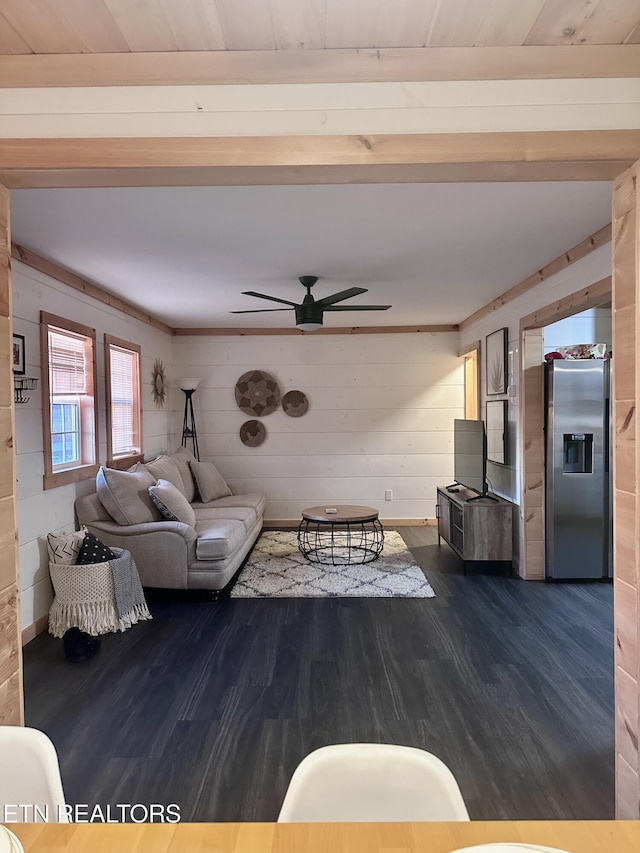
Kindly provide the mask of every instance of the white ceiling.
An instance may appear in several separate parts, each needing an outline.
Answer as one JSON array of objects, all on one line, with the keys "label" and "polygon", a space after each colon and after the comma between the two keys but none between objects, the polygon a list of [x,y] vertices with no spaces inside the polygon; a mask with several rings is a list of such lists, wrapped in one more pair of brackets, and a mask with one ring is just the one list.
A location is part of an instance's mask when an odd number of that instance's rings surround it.
[{"label": "white ceiling", "polygon": [[294,327],[294,312],[234,315],[231,310],[275,307],[272,303],[242,295],[243,290],[254,290],[299,302],[305,293],[296,277],[305,274],[320,276],[313,295],[318,298],[353,285],[370,289],[348,304],[392,303],[387,312],[325,314],[325,326],[450,324],[460,321],[610,221],[610,183],[548,183],[432,184],[17,190],[12,193],[12,239],[178,327]]}]

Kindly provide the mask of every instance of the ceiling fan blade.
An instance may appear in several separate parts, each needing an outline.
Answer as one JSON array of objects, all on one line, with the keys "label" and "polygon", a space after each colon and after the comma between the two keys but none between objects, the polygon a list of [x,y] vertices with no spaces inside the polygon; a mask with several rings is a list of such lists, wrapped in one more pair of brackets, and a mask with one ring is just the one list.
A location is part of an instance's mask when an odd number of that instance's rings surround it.
[{"label": "ceiling fan blade", "polygon": [[239,314],[252,313],[269,313],[283,311],[289,311],[289,308],[284,308],[282,309],[250,309],[244,310],[230,311],[229,313]]},{"label": "ceiling fan blade", "polygon": [[326,311],[353,311],[357,310],[372,311],[376,311],[387,310],[393,306],[389,305],[352,305],[350,306],[330,306],[323,309]]},{"label": "ceiling fan blade", "polygon": [[320,299],[316,301],[316,305],[323,308],[334,304],[335,303],[352,297],[367,292],[366,288],[353,287],[342,291]]},{"label": "ceiling fan blade", "polygon": [[268,295],[252,291],[244,292],[243,291],[243,295],[248,295],[276,302],[294,307],[296,303]]}]

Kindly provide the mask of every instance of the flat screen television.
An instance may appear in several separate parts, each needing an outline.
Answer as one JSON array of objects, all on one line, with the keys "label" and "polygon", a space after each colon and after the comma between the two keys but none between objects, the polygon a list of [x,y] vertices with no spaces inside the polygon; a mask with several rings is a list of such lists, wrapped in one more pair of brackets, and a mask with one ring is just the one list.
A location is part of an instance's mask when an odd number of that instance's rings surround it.
[{"label": "flat screen television", "polygon": [[454,419],[454,478],[457,484],[464,486],[476,492],[480,495],[486,495],[486,442],[484,424],[482,420],[460,419]]}]

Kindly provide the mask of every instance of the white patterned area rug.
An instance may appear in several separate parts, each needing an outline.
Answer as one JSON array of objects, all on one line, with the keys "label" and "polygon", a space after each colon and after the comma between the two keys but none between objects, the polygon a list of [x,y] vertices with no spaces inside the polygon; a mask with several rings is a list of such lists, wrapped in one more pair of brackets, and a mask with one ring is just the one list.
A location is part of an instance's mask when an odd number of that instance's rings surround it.
[{"label": "white patterned area rug", "polygon": [[398,597],[433,598],[436,594],[397,531],[386,531],[382,554],[374,561],[367,564],[327,566],[309,562],[298,550],[296,531],[267,531],[263,532],[231,592],[233,598],[279,597]]}]

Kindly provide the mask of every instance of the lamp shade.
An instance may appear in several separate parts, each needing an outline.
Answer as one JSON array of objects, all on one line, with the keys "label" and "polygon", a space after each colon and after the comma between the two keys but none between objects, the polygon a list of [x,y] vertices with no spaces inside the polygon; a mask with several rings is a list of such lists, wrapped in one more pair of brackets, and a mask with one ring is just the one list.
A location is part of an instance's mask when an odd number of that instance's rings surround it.
[{"label": "lamp shade", "polygon": [[185,378],[179,380],[179,386],[181,390],[196,390],[201,380],[200,378]]}]

